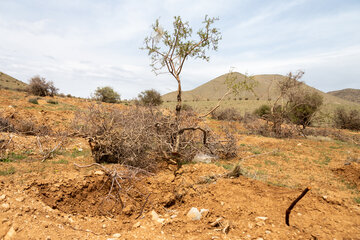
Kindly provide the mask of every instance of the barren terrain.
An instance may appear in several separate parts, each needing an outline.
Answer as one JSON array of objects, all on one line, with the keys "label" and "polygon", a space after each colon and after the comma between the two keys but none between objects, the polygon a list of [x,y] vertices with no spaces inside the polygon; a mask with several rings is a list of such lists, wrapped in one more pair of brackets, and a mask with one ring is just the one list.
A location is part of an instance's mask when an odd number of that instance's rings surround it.
[{"label": "barren terrain", "polygon": [[[360,239],[360,146],[358,142],[345,142],[325,137],[311,136],[307,138],[278,139],[246,134],[241,124],[230,124],[238,130],[238,157],[228,160],[209,163],[194,163],[183,165],[178,173],[174,174],[175,165],[163,164],[155,174],[138,172],[129,182],[124,176],[122,184],[124,207],[107,195],[110,184],[102,167],[77,168],[74,164],[85,165],[94,163],[86,138],[69,137],[60,148],[53,152],[52,157],[44,160],[41,153],[47,149],[54,149],[62,139],[55,137],[0,132],[0,140],[11,140],[11,147],[7,158],[0,161],[0,239],[259,239]],[[58,104],[47,103],[48,98],[39,99],[39,104],[29,103],[25,93],[0,90],[0,112],[14,121],[28,119],[39,125],[46,125],[59,132],[70,128],[75,110],[83,108],[90,103],[82,99],[66,98],[55,98]],[[292,209],[289,227],[285,223],[285,211],[307,186],[312,190]],[[200,220],[193,220],[186,216],[192,207],[209,210],[203,212]],[[224,174],[230,171],[239,162],[243,173],[238,178],[225,178]],[[115,164],[103,164],[105,168],[127,173],[124,168]],[[208,119],[208,125],[215,127],[228,123]],[[360,135],[360,133],[341,130],[344,135]],[[115,105],[121,109],[125,106]]]}]

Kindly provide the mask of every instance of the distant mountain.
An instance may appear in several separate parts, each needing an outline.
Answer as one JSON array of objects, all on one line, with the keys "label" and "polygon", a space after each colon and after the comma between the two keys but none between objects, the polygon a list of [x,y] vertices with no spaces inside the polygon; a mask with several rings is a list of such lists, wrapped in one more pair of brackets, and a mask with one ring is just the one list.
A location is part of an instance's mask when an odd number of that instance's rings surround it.
[{"label": "distant mountain", "polygon": [[[188,91],[183,91],[182,96],[183,100],[187,101],[200,100],[198,101],[213,100],[217,100],[223,96],[226,92],[228,88],[225,82],[229,77],[229,73],[227,73],[207,82],[196,88],[192,90]],[[254,90],[256,95],[250,92],[244,92],[237,96],[230,94],[226,97],[227,99],[240,98],[247,98],[250,100],[254,100],[258,98],[262,100],[274,99],[279,95],[277,88],[277,82],[285,78],[286,77],[281,75],[275,74],[265,74],[261,75],[255,75],[254,78],[258,83]],[[345,100],[329,94],[327,94],[305,84],[305,87],[311,91],[315,91],[321,94],[324,98],[324,103],[343,104],[349,104],[349,102]],[[164,101],[176,101],[176,91],[168,93],[162,96]],[[244,80],[246,75],[236,72],[232,73],[232,77],[236,77],[237,79]]]},{"label": "distant mountain", "polygon": [[0,72],[0,88],[4,88],[14,90],[24,90],[26,89],[28,85],[25,83],[10,76],[4,73]]},{"label": "distant mountain", "polygon": [[358,103],[360,103],[360,89],[355,89],[347,88],[349,89],[345,89],[334,91],[328,92],[328,94],[344,99],[350,101]]}]

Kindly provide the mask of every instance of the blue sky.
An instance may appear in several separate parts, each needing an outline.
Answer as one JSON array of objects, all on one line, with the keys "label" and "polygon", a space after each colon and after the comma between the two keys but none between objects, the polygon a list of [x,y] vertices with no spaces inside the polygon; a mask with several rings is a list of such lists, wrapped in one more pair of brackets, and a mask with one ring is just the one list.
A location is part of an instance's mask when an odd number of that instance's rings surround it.
[{"label": "blue sky", "polygon": [[273,1],[257,0],[170,0],[166,1],[154,0],[143,1],[119,0],[0,0],[0,70],[25,82],[36,74],[54,82],[61,92],[83,97],[88,97],[99,86],[111,86],[121,94],[122,98],[132,98],[145,89],[154,88],[163,93],[175,90],[177,86],[175,80],[169,75],[157,76],[151,72],[150,62],[146,52],[140,49],[146,36],[150,34],[150,26],[158,17],[165,28],[170,28],[174,16],[179,15],[193,26],[194,32],[201,27],[201,22],[206,14],[221,18],[216,24],[223,36],[217,52],[209,52],[210,62],[195,60],[186,62],[182,73],[183,89],[189,90],[227,72],[232,67],[239,72],[253,74],[279,73],[284,74],[290,71],[304,70],[305,74],[303,79],[306,83],[323,91],[328,91],[346,88],[360,88],[360,0],[277,0]]}]

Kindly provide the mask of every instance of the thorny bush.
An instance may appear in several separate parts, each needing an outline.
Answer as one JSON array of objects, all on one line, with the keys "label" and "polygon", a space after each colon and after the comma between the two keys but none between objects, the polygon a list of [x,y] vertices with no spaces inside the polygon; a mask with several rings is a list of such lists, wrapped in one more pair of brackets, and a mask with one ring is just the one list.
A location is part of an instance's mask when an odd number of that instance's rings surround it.
[{"label": "thorny bush", "polygon": [[[157,163],[161,161],[165,161],[178,164],[191,161],[198,152],[202,152],[216,155],[220,157],[227,157],[236,155],[236,140],[229,134],[225,135],[226,140],[222,140],[211,131],[208,127],[203,125],[196,116],[186,111],[181,112],[180,124],[177,124],[173,116],[165,114],[158,110],[140,107],[125,109],[115,109],[98,104],[92,105],[85,111],[77,113],[73,125],[76,131],[80,136],[87,137],[91,148],[94,159],[97,163],[107,162],[108,163],[118,163],[152,171],[156,170]],[[234,147],[229,148],[230,144]]]}]

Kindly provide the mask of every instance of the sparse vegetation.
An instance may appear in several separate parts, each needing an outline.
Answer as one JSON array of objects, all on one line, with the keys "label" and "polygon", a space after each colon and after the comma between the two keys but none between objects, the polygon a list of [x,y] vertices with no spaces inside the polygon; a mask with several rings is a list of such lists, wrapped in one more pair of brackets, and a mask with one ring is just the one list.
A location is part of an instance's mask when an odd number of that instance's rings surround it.
[{"label": "sparse vegetation", "polygon": [[211,115],[212,118],[218,120],[236,121],[238,121],[241,119],[241,115],[240,114],[236,109],[232,108],[227,108],[223,109],[217,109],[217,110],[212,112]]},{"label": "sparse vegetation", "polygon": [[109,103],[117,103],[121,100],[120,98],[120,94],[115,91],[112,87],[106,86],[108,87],[99,87],[95,90],[94,94],[94,98],[98,101]]},{"label": "sparse vegetation", "polygon": [[14,174],[16,171],[14,167],[10,167],[5,170],[0,170],[0,176],[5,176]]},{"label": "sparse vegetation", "polygon": [[58,90],[54,85],[55,84],[51,81],[46,81],[46,79],[39,76],[34,76],[36,77],[31,78],[29,83],[27,91],[32,94],[38,96],[50,96],[52,97],[57,94]]},{"label": "sparse vegetation", "polygon": [[47,103],[56,105],[57,103],[58,105],[58,101],[57,101],[50,99],[46,101],[48,102]]},{"label": "sparse vegetation", "polygon": [[36,98],[31,98],[27,101],[30,103],[34,104],[38,104],[38,99]]},{"label": "sparse vegetation", "polygon": [[147,90],[142,92],[138,95],[139,103],[144,106],[158,106],[162,104],[163,102],[162,98],[160,93],[154,89],[150,89],[152,90]]},{"label": "sparse vegetation", "polygon": [[343,129],[356,130],[360,130],[360,112],[357,110],[353,110],[347,111],[343,108],[338,108],[335,112],[334,120],[335,122],[335,126],[338,128]]}]

